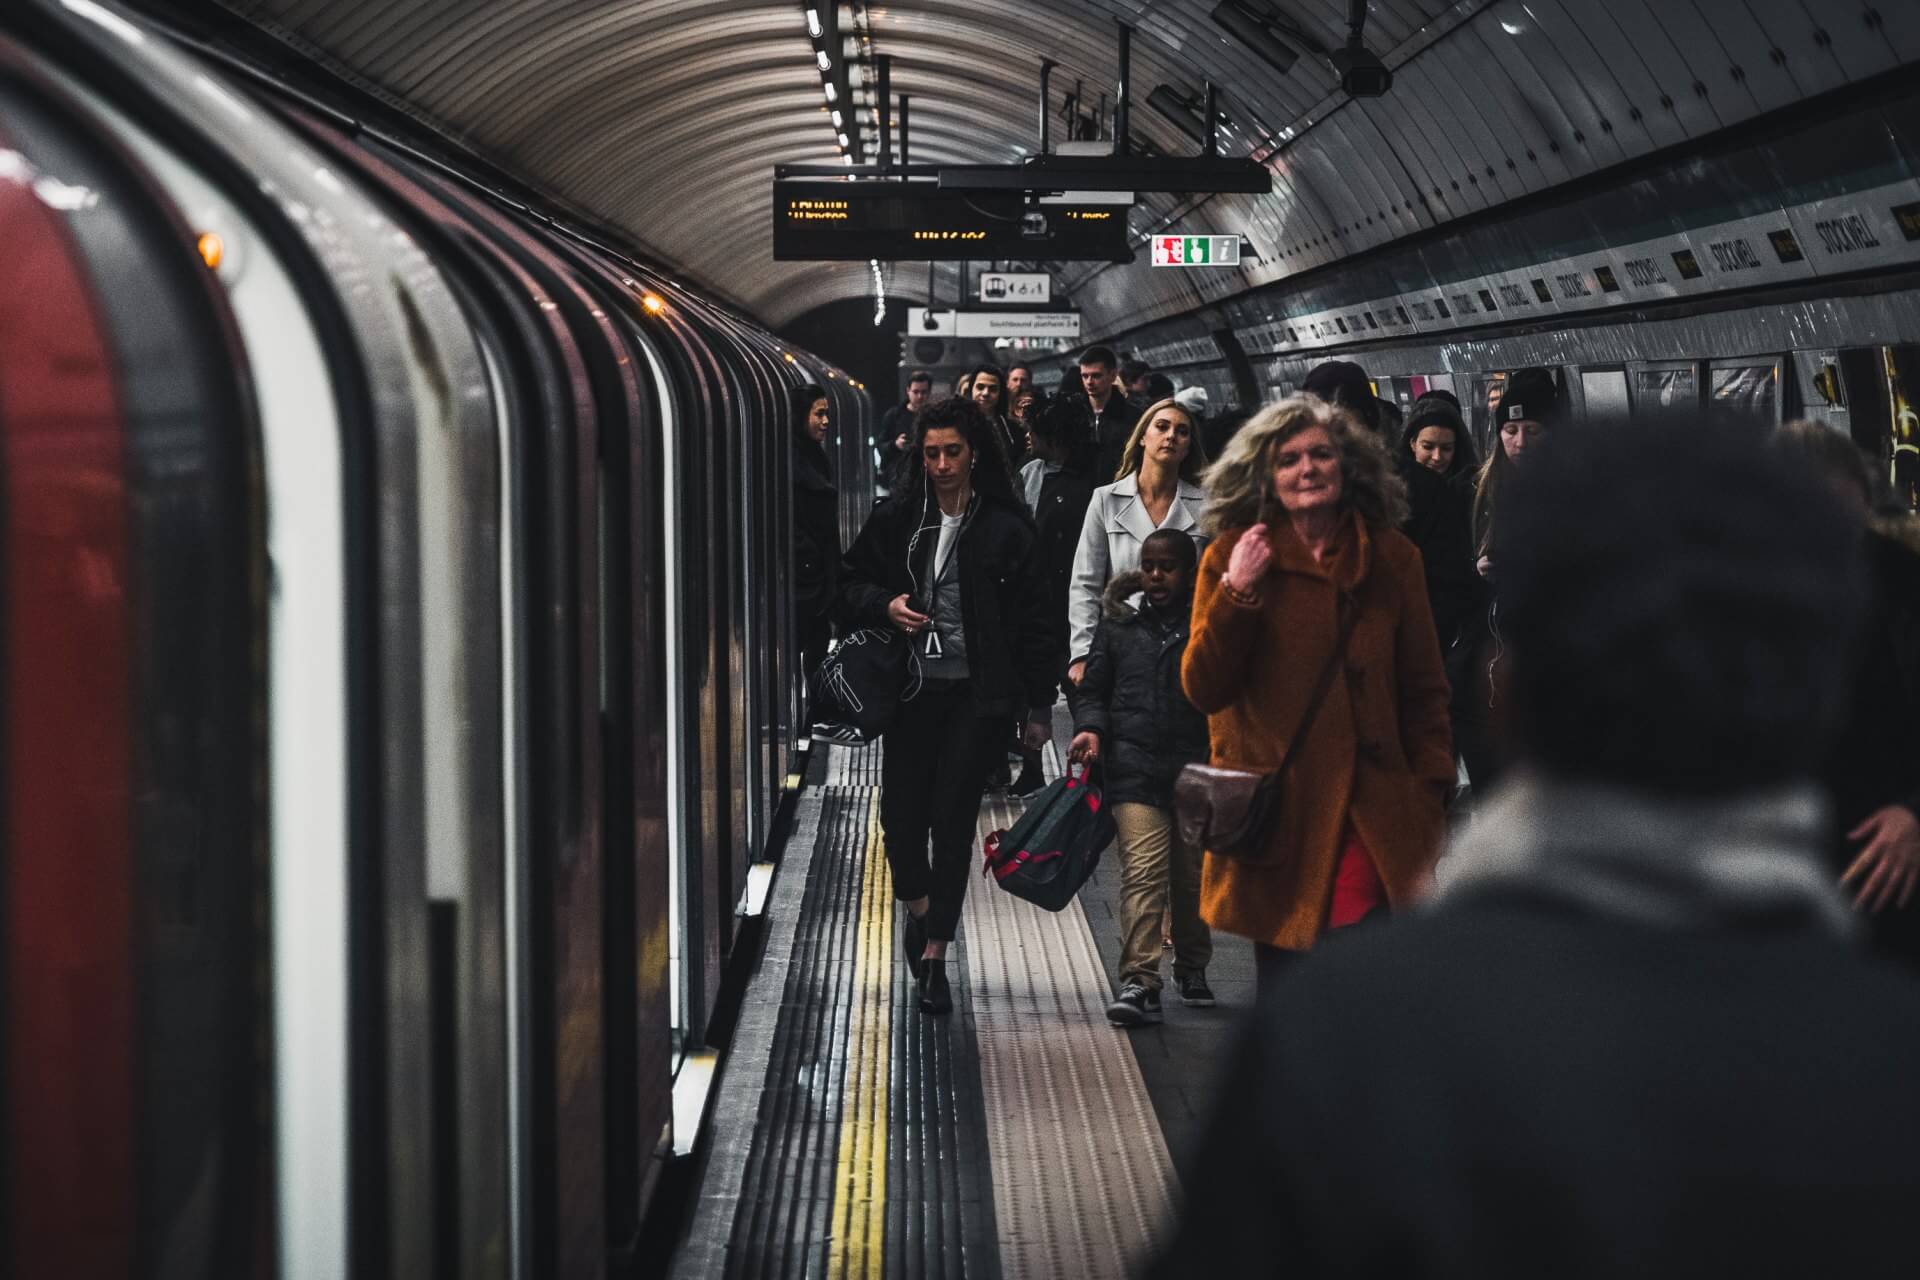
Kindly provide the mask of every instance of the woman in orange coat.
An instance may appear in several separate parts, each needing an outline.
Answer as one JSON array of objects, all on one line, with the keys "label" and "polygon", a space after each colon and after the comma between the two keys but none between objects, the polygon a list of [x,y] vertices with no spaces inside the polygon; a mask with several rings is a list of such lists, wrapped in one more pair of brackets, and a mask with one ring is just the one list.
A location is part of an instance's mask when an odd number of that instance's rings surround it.
[{"label": "woman in orange coat", "polygon": [[1209,717],[1213,764],[1264,771],[1275,769],[1302,723],[1318,678],[1335,651],[1344,618],[1352,629],[1327,694],[1286,771],[1264,847],[1256,857],[1233,859],[1207,852],[1202,876],[1202,916],[1213,927],[1254,939],[1263,989],[1326,930],[1408,904],[1427,888],[1444,832],[1443,808],[1455,778],[1448,724],[1448,690],[1417,549],[1399,531],[1406,499],[1385,447],[1344,411],[1301,396],[1269,406],[1242,427],[1208,476],[1210,544],[1201,563],[1182,677],[1190,701]]}]

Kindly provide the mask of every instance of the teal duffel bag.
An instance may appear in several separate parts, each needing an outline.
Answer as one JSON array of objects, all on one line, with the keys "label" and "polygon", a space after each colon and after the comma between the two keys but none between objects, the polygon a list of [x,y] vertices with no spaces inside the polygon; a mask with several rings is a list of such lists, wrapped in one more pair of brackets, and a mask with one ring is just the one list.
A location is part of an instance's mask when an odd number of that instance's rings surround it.
[{"label": "teal duffel bag", "polygon": [[1057,778],[1038,794],[1011,828],[988,836],[984,845],[985,874],[993,877],[1002,889],[1052,912],[1066,907],[1098,866],[1102,853],[1115,835],[1114,823],[1098,788],[1085,776]]}]

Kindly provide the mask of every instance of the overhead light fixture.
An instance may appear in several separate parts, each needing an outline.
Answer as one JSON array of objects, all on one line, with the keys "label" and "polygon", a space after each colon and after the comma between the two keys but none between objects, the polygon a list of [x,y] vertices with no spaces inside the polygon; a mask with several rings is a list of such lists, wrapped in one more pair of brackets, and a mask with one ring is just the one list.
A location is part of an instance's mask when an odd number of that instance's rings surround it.
[{"label": "overhead light fixture", "polygon": [[830,104],[836,102],[838,98],[838,91],[836,85],[831,81],[827,81],[824,86],[825,97]]},{"label": "overhead light fixture", "polygon": [[843,149],[850,148],[850,140],[848,136],[844,131],[837,134],[838,145]]},{"label": "overhead light fixture", "polygon": [[829,71],[832,65],[830,55],[824,50],[816,50],[816,58],[819,69],[823,72]]},{"label": "overhead light fixture", "polygon": [[831,118],[833,125],[836,130],[841,130],[844,126],[844,122],[842,114],[837,108],[831,111]]},{"label": "overhead light fixture", "polygon": [[1325,51],[1286,20],[1268,10],[1259,0],[1224,0],[1211,10],[1212,20],[1246,46],[1257,56],[1283,74],[1290,72],[1300,56],[1300,50],[1282,41],[1278,36],[1283,32],[1302,47],[1314,52]]},{"label": "overhead light fixture", "polygon": [[806,13],[806,20],[810,38],[819,39],[823,33],[820,16],[818,10],[814,8],[807,8]]},{"label": "overhead light fixture", "polygon": [[[1197,142],[1205,144],[1205,98],[1195,102],[1169,85],[1163,84],[1155,88],[1148,96],[1148,103]],[[1221,130],[1230,132],[1232,127],[1224,112],[1216,111],[1216,120]]]}]

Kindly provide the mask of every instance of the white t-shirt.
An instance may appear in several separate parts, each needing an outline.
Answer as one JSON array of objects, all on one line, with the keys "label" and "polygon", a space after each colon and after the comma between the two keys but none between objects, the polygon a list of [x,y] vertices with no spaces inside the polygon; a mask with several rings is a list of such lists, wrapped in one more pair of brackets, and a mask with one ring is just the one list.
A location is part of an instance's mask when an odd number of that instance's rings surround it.
[{"label": "white t-shirt", "polygon": [[965,519],[965,513],[950,516],[942,512],[941,517],[941,524],[934,563],[934,576],[937,580],[944,573],[946,564],[957,536]]}]

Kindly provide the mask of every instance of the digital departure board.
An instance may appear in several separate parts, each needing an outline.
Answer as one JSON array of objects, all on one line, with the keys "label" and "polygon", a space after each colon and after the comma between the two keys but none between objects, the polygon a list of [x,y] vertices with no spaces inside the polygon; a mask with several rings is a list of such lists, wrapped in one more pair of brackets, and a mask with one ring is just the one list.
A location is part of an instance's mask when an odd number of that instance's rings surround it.
[{"label": "digital departure board", "polygon": [[774,182],[774,260],[781,261],[1008,259],[1125,262],[1133,258],[1127,244],[1127,205],[1028,205],[1023,192],[944,192],[932,183],[895,180],[784,179]]}]

